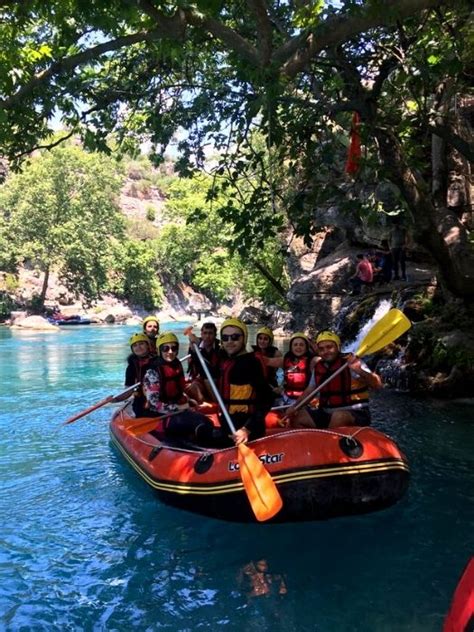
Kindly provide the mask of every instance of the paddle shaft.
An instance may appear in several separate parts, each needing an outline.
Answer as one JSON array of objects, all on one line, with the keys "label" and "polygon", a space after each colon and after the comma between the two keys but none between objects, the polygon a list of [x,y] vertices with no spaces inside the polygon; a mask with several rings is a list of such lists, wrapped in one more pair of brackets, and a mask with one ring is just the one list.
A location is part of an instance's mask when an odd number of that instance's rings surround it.
[{"label": "paddle shaft", "polygon": [[206,361],[201,352],[197,344],[193,342],[193,349],[197,356],[206,375],[208,381],[211,387],[213,393],[224,417],[232,433],[235,434],[236,430],[225,405],[207,366]]},{"label": "paddle shaft", "polygon": [[66,425],[72,423],[77,420],[104,406],[109,403],[116,401],[121,401],[117,399],[124,396],[128,393],[132,392],[138,387],[142,384],[139,382],[129,387],[121,393],[115,395],[111,395],[92,406],[82,411],[81,412],[65,421],[62,425]]}]

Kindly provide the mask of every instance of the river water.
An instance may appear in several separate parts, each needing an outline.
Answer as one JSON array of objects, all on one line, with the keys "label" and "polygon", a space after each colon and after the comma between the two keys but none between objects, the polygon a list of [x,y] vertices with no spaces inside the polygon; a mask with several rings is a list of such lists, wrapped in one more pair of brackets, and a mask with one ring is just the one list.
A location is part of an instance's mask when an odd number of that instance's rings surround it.
[{"label": "river water", "polygon": [[[409,458],[412,476],[408,493],[396,506],[378,513],[323,522],[277,525],[238,525],[209,519],[164,506],[111,446],[108,435],[110,409],[102,409],[64,428],[60,422],[112,393],[121,392],[130,327],[91,327],[65,328],[59,333],[30,333],[0,328],[0,425],[1,429],[0,498],[0,630],[45,630],[167,630],[176,631],[213,630],[357,632],[439,631],[460,573],[474,550],[474,448],[471,406],[416,399],[389,391],[379,392],[373,401],[374,426],[393,437]],[[252,596],[249,579],[254,564],[263,558],[267,562],[266,596]]]}]

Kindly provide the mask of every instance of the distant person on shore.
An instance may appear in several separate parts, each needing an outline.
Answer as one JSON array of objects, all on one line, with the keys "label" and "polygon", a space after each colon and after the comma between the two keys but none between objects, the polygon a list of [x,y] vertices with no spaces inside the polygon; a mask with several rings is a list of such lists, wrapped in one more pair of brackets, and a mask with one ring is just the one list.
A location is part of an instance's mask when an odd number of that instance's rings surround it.
[{"label": "distant person on shore", "polygon": [[[125,386],[131,386],[139,382],[143,383],[144,376],[149,367],[153,357],[150,350],[150,343],[147,335],[141,332],[133,334],[128,341],[131,349],[131,354],[128,356],[125,377]],[[143,393],[142,385],[136,392],[135,391],[132,407],[136,417],[142,417],[147,415],[146,406],[146,399]]]},{"label": "distant person on shore", "polygon": [[406,262],[407,232],[406,228],[398,221],[393,224],[390,230],[389,237],[389,243],[392,256],[393,274],[393,280],[401,280],[406,281],[407,278],[406,273]]},{"label": "distant person on shore", "polygon": [[[216,325],[212,322],[206,322],[202,325],[199,338],[189,331],[188,335],[190,342],[198,345],[203,356],[208,363],[208,368],[213,378],[217,379],[219,373],[220,343],[217,339],[217,330]],[[186,388],[186,393],[200,404],[206,401],[209,402],[215,401],[205,374],[200,362],[191,346],[188,351],[190,355],[187,372],[191,382]]]},{"label": "distant person on shore", "polygon": [[142,323],[143,328],[143,332],[147,335],[150,341],[150,347],[152,355],[156,355],[157,351],[156,346],[156,340],[160,330],[159,319],[155,316],[147,316]]},{"label": "distant person on shore", "polygon": [[379,278],[380,282],[386,283],[390,282],[392,277],[393,259],[392,254],[389,243],[387,239],[383,239],[381,242],[381,246],[375,251],[376,255],[378,258],[378,266],[380,269],[380,274]]},{"label": "distant person on shore", "polygon": [[[302,395],[286,413],[292,427],[335,428],[342,426],[368,426],[371,422],[368,388],[379,389],[383,386],[379,376],[371,371],[361,360],[351,353],[345,355],[341,351],[341,342],[338,335],[330,331],[324,331],[318,334],[316,340],[319,356],[315,363],[313,371],[313,382],[307,387]],[[303,407],[296,412],[295,406],[315,389],[319,385],[323,384],[336,370],[343,366],[347,361],[348,366],[338,375],[333,378],[319,393],[319,403],[317,409],[310,409]]]},{"label": "distant person on shore", "polygon": [[365,254],[356,254],[357,262],[356,269],[353,276],[348,279],[352,287],[352,294],[356,295],[360,294],[361,288],[364,287],[371,286],[373,282],[373,266]]},{"label": "distant person on shore", "polygon": [[[174,333],[164,332],[157,338],[157,346],[158,356],[154,358],[144,377],[143,389],[146,400],[147,414],[150,416],[163,417],[163,429],[166,436],[172,438],[189,440],[199,443],[207,444],[212,437],[213,425],[209,419],[200,413],[189,410],[190,401],[184,392],[185,384],[184,374],[181,362],[178,358],[179,344],[178,339]],[[170,413],[180,413],[172,416],[166,417]]]}]

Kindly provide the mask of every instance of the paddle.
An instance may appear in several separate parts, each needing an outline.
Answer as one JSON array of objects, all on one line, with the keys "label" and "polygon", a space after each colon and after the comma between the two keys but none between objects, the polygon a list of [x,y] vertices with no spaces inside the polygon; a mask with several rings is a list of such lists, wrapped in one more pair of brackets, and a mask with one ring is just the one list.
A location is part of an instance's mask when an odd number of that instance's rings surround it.
[{"label": "paddle", "polygon": [[[395,340],[408,330],[411,326],[410,320],[399,310],[394,308],[390,310],[371,328],[362,341],[355,355],[358,357],[371,354],[381,349]],[[300,401],[294,407],[295,411],[299,409],[306,404],[334,378],[348,366],[348,362],[346,362],[326,380]],[[281,406],[271,409],[274,410],[287,408],[290,406]]]},{"label": "paddle", "polygon": [[141,421],[140,418],[134,418],[129,421],[125,426],[126,431],[133,436],[138,436],[142,434],[145,434],[150,431],[156,429],[158,425],[162,420],[167,419],[183,412],[183,410],[177,410],[167,414],[152,418],[145,418]]},{"label": "paddle", "polygon": [[[283,504],[281,497],[271,476],[255,453],[248,447],[242,443],[237,446],[238,454],[239,472],[252,509],[258,521],[266,521],[273,517],[281,508]],[[213,380],[205,361],[197,344],[193,343],[193,348],[199,360],[219,406],[231,431],[234,435],[236,430],[219,392]]]},{"label": "paddle", "polygon": [[121,393],[115,395],[111,395],[102,400],[94,405],[84,410],[65,421],[62,425],[66,425],[74,422],[79,419],[104,406],[107,404],[114,402],[121,401],[129,396],[139,387],[141,383],[139,382],[129,387]]}]

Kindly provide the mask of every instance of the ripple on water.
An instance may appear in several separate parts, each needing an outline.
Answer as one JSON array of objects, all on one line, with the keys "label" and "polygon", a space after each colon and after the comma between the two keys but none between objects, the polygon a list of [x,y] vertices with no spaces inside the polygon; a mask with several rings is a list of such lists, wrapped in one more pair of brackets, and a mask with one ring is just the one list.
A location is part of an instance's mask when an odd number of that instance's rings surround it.
[{"label": "ripple on water", "polygon": [[[410,462],[412,479],[408,493],[395,507],[374,514],[319,523],[287,525],[233,525],[196,516],[161,505],[151,490],[110,446],[107,425],[111,410],[102,409],[64,428],[60,422],[121,388],[127,339],[132,328],[96,329],[54,337],[15,339],[0,331],[0,350],[7,362],[0,367],[0,378],[5,387],[0,396],[0,510],[4,516],[0,537],[0,606],[2,625],[9,630],[164,630],[214,629],[331,632],[439,631],[457,578],[474,547],[473,466],[470,409],[447,407],[383,391],[373,399],[374,424],[397,441]],[[272,573],[284,575],[288,594],[250,599],[239,580],[243,567],[264,557]]]}]

